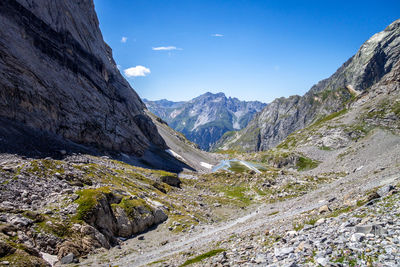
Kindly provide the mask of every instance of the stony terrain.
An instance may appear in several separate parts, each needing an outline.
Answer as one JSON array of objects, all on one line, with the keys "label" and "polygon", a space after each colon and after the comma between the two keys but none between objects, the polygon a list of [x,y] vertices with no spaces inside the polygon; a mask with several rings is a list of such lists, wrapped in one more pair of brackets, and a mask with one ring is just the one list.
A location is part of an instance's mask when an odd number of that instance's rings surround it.
[{"label": "stony terrain", "polygon": [[257,101],[241,101],[236,98],[226,97],[224,93],[206,93],[189,101],[175,102],[164,100],[155,101],[143,100],[150,111],[163,120],[167,122],[170,127],[182,133],[191,141],[199,145],[202,150],[210,150],[218,139],[224,134],[229,131],[238,130],[242,129],[247,126],[256,113],[262,110],[267,105]]},{"label": "stony terrain", "polygon": [[[121,266],[138,265],[156,262],[156,266],[178,266],[191,259],[211,251],[219,251],[219,255],[199,261],[198,266],[211,265],[259,265],[275,264],[279,266],[290,263],[316,265],[318,260],[323,264],[332,263],[348,265],[363,261],[372,263],[395,262],[397,258],[395,252],[388,254],[377,246],[367,249],[367,243],[363,244],[350,240],[357,229],[352,226],[379,225],[390,234],[364,237],[372,244],[396,239],[396,226],[399,222],[396,209],[398,197],[396,189],[400,180],[399,172],[400,158],[398,151],[400,144],[400,138],[388,132],[379,130],[374,134],[356,143],[355,153],[341,156],[346,147],[334,151],[317,150],[320,162],[318,166],[310,170],[296,171],[290,162],[281,170],[284,174],[282,178],[293,177],[293,181],[281,186],[271,185],[282,193],[278,199],[270,198],[280,193],[260,194],[260,202],[254,201],[245,210],[224,221],[202,224],[195,227],[187,235],[186,232],[171,236],[161,224],[155,232],[143,234],[143,238],[135,238],[126,242],[119,249],[89,258],[83,265],[105,265],[109,262]],[[317,175],[319,182],[314,185],[302,186],[306,177]],[[331,173],[335,179],[321,179],[324,172]],[[348,165],[338,164],[332,159],[341,157]],[[243,196],[233,195],[231,201],[239,199],[243,202]],[[371,150],[376,152],[376,157],[372,158],[368,156]],[[222,208],[230,204],[218,200]],[[269,174],[265,173],[259,177],[265,181],[264,177]],[[395,241],[386,244],[392,244],[397,249]],[[358,254],[350,253],[354,249]],[[325,246],[331,249],[324,250]]]},{"label": "stony terrain", "polygon": [[[367,41],[356,55],[348,61],[331,77],[317,84],[304,96],[278,99],[268,106],[241,132],[225,134],[222,152],[216,153],[201,151],[183,135],[172,129],[161,119],[150,113],[116,68],[110,49],[102,39],[92,1],[57,1],[3,0],[0,4],[0,185],[0,265],[7,266],[141,266],[183,266],[191,264],[201,266],[271,265],[280,266],[398,266],[399,262],[400,103],[399,20]],[[226,170],[212,171],[219,160],[237,159]],[[203,127],[209,119],[199,115],[192,123]],[[217,94],[218,103],[233,101]],[[245,153],[235,150],[240,146],[254,153]],[[237,115],[230,123],[241,123]]]}]

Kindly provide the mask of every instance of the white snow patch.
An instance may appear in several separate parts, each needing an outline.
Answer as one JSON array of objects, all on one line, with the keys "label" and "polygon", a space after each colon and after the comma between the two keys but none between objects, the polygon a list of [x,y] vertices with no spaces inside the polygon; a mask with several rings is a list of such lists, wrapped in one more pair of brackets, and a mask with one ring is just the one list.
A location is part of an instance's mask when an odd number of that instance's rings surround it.
[{"label": "white snow patch", "polygon": [[179,110],[174,110],[170,115],[171,118],[175,118],[177,116],[182,113],[183,109]]},{"label": "white snow patch", "polygon": [[169,149],[165,150],[165,151],[174,157],[185,162],[187,161],[181,156],[177,153],[170,149]]},{"label": "white snow patch", "polygon": [[129,159],[130,157],[130,156],[124,153],[121,153],[122,156]]},{"label": "white snow patch", "polygon": [[206,168],[211,169],[212,169],[213,165],[209,164],[210,163],[200,162],[200,165]]},{"label": "white snow patch", "polygon": [[221,102],[223,99],[223,97],[219,97],[220,98],[213,99],[211,102],[217,103],[215,102]]},{"label": "white snow patch", "polygon": [[233,120],[232,124],[233,122],[233,127],[235,130],[239,130],[241,129],[240,126],[239,122],[240,118],[244,115],[245,111],[243,110],[239,110],[235,112],[233,112],[234,115]]},{"label": "white snow patch", "polygon": [[192,130],[192,131],[198,128],[198,127],[207,123],[211,120],[208,113],[206,112],[202,113],[198,116],[198,117],[196,121]]}]

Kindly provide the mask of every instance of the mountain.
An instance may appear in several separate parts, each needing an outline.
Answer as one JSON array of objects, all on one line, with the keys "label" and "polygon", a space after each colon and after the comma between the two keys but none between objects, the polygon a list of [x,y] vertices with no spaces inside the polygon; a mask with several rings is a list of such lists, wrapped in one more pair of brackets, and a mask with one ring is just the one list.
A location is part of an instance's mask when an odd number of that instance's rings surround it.
[{"label": "mountain", "polygon": [[165,149],[165,143],[157,132],[156,128],[144,111],[145,107],[140,99],[119,72],[113,59],[110,47],[104,42],[92,1],[44,1],[39,4],[26,0],[5,0],[0,3],[1,26],[0,58],[0,116],[13,121],[20,122],[30,127],[50,132],[77,143],[99,146],[103,148],[141,156],[152,144]]},{"label": "mountain", "polygon": [[245,127],[257,112],[258,112],[267,105],[258,101],[241,101],[236,98],[226,97],[224,93],[213,94],[208,92],[187,102],[174,102],[166,100],[152,101],[144,99],[145,104],[150,111],[168,123],[174,129],[182,133],[191,141],[199,145],[202,150],[209,150],[212,145],[226,132],[234,130],[239,130]]},{"label": "mountain", "polygon": [[391,72],[394,66],[399,61],[400,41],[400,21],[396,20],[383,31],[376,34],[363,44],[357,53],[347,61],[330,77],[317,83],[303,96],[292,96],[288,98],[281,98],[277,99],[264,108],[245,128],[238,132],[227,134],[220,139],[216,145],[221,150],[263,151],[275,146],[290,134],[307,126],[334,112],[341,110],[355,97],[366,92],[386,75]]},{"label": "mountain", "polygon": [[165,221],[178,207],[183,213],[186,202],[168,199],[167,192],[179,190],[182,183],[177,173],[185,171],[208,171],[216,161],[214,156],[200,150],[192,143],[150,113],[142,101],[119,72],[113,59],[110,47],[104,43],[92,0],[66,0],[62,1],[44,0],[0,0],[0,219],[0,265],[21,267],[30,266],[49,266],[78,262],[78,258],[102,247],[108,249],[119,244],[125,239],[148,230]]},{"label": "mountain", "polygon": [[5,0],[0,2],[0,126],[0,151],[22,154],[28,156],[62,156],[58,151],[90,153],[110,153],[118,158],[123,153],[131,157],[130,162],[141,165],[143,161],[149,166],[177,171],[189,167],[165,152],[169,148],[159,133],[155,124],[147,114],[145,105],[120,73],[113,59],[111,48],[104,42],[92,1],[41,1],[39,5],[36,1],[24,0]]},{"label": "mountain", "polygon": [[[224,138],[246,145],[246,149],[263,150],[283,139],[277,146],[269,150],[250,153],[231,151],[215,154],[202,151],[182,134],[169,127],[166,122],[149,111],[116,69],[109,49],[102,39],[92,0],[2,0],[0,4],[0,234],[0,265],[21,267],[30,266],[59,266],[63,264],[85,266],[102,266],[111,264],[121,266],[184,266],[194,263],[201,266],[258,264],[264,266],[322,265],[399,266],[398,239],[400,196],[400,42],[399,37],[400,19],[365,43],[359,52],[338,70],[332,77],[317,84],[306,95],[279,99],[256,115],[243,131],[226,133]],[[207,94],[186,103],[165,102],[164,114],[176,109],[175,116],[189,114],[183,121],[199,128],[210,123],[207,119],[232,116],[230,122],[221,120],[233,129],[247,118],[235,114],[249,110],[220,94]],[[229,102],[233,108],[225,109]]]}]

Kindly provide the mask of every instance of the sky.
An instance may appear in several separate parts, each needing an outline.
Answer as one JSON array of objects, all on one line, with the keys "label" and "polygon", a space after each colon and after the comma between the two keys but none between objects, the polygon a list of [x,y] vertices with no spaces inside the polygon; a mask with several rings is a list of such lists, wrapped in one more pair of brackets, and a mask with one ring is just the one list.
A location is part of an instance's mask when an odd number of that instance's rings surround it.
[{"label": "sky", "polygon": [[302,95],[320,80],[329,77],[349,58],[356,53],[360,46],[374,34],[381,31],[393,21],[400,18],[400,1],[340,1],[313,1],[202,0],[94,0],[96,9],[104,39],[113,49],[114,58],[121,72],[140,96],[152,100],[166,99],[174,101],[188,100],[207,92],[223,92],[228,96],[236,97],[242,100],[257,100],[268,103],[279,97],[297,94]]}]

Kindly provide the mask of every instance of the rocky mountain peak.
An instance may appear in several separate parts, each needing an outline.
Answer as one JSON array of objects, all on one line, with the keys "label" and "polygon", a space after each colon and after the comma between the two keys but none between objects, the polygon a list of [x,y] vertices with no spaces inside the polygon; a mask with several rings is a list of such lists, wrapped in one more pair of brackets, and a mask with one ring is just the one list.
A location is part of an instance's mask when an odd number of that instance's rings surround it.
[{"label": "rocky mountain peak", "polygon": [[332,76],[319,82],[315,85],[303,96],[294,96],[287,98],[281,98],[277,99],[270,104],[257,116],[249,123],[247,127],[234,135],[226,136],[218,142],[218,146],[223,149],[236,149],[250,151],[266,150],[276,145],[291,133],[295,131],[303,128],[328,114],[335,112],[344,108],[347,102],[356,95],[369,90],[373,85],[377,83],[386,75],[390,75],[395,65],[398,64],[400,57],[400,20],[396,20],[383,31],[374,35],[362,45],[358,52],[341,66]]},{"label": "rocky mountain peak", "polygon": [[198,144],[203,149],[207,150],[225,133],[229,131],[241,129],[246,126],[253,116],[266,105],[257,101],[241,101],[236,98],[226,97],[225,93],[213,93],[207,92],[187,102],[167,102],[162,100],[156,101],[145,101],[149,110],[164,120],[174,129],[183,133],[189,140]]},{"label": "rocky mountain peak", "polygon": [[[0,2],[0,116],[4,119],[19,123],[23,126],[48,133],[77,143],[140,156],[150,147],[155,146],[165,150],[165,144],[151,120],[144,112],[145,106],[138,96],[119,72],[112,57],[112,50],[103,40],[92,0],[79,1],[21,0],[5,0]],[[3,130],[2,135],[10,136],[10,132]]]}]

